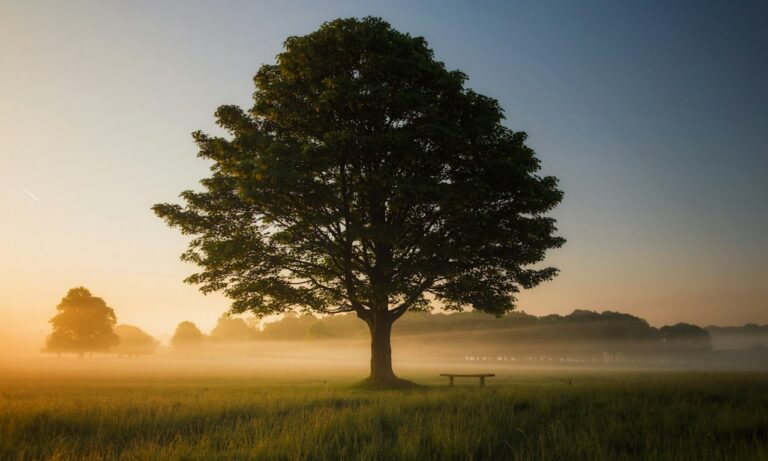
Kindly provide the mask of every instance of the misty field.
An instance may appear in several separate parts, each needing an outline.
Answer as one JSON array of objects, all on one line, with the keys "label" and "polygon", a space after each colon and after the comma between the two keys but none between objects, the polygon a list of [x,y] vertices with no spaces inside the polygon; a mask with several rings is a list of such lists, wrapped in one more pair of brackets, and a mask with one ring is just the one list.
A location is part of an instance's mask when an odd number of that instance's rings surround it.
[{"label": "misty field", "polygon": [[483,390],[473,380],[460,381],[452,388],[433,373],[406,375],[424,386],[412,390],[374,391],[357,387],[352,373],[325,381],[316,372],[305,376],[271,376],[181,374],[177,376],[126,374],[104,372],[7,375],[0,377],[0,460],[136,460],[199,460],[216,459],[297,460],[537,460],[614,459],[735,460],[768,459],[768,375],[742,373],[533,371],[511,370],[491,379]]}]

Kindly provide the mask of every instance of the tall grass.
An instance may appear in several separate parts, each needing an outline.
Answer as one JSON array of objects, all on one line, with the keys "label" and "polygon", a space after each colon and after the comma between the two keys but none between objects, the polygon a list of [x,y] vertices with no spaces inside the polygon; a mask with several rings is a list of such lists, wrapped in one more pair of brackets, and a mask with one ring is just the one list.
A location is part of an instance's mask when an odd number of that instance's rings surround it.
[{"label": "tall grass", "polygon": [[768,376],[759,374],[678,373],[582,374],[573,377],[573,384],[563,383],[558,373],[518,374],[492,379],[483,390],[469,383],[449,389],[438,377],[414,377],[425,387],[398,391],[369,391],[355,388],[349,380],[324,381],[260,379],[255,377],[113,378],[0,379],[0,460],[240,460],[580,460],[585,459],[768,460]]}]

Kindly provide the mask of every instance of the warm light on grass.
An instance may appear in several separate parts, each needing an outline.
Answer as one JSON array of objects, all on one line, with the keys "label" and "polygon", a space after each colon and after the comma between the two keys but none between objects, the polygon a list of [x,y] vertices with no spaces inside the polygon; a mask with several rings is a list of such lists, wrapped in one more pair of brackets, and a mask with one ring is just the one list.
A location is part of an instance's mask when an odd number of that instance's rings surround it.
[{"label": "warm light on grass", "polygon": [[0,381],[0,460],[48,459],[71,460],[136,459],[383,460],[411,459],[426,460],[479,459],[531,460],[606,459],[672,459],[677,460],[764,459],[768,452],[768,376],[752,374],[643,373],[570,373],[574,384],[561,383],[562,371],[516,374],[498,377],[482,390],[472,385],[449,388],[437,376],[425,375],[416,379],[427,387],[403,391],[366,391],[354,389],[348,377],[331,380],[244,376],[183,377],[174,379],[134,375],[130,377],[61,376],[52,380],[40,374]]}]

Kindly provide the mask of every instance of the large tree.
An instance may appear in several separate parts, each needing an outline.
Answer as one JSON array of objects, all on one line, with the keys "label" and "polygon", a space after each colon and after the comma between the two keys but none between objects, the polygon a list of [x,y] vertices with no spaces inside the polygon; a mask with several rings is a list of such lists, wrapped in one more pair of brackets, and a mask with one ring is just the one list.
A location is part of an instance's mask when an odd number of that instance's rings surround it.
[{"label": "large tree", "polygon": [[399,382],[392,371],[390,337],[392,323],[410,309],[426,309],[435,304],[457,311],[467,306],[499,316],[515,307],[515,293],[556,276],[557,268],[539,266],[547,249],[558,247],[565,241],[556,235],[555,220],[545,215],[563,198],[555,177],[539,175],[539,163],[524,134],[503,126],[503,112],[497,101],[464,87],[466,76],[436,60],[424,39],[397,31],[378,18],[332,20],[307,36],[287,38],[275,65],[263,65],[255,76],[254,106],[247,111],[235,106],[220,106],[216,112],[217,123],[229,133],[225,138],[194,132],[200,157],[212,161],[211,176],[201,181],[204,191],[183,191],[184,205],[158,203],[153,210],[168,223],[194,238],[182,257],[203,269],[185,280],[205,292],[222,291],[232,300],[231,312],[261,316],[299,309],[327,314],[352,311],[369,326],[372,339],[370,380],[390,385]]},{"label": "large tree", "polygon": [[50,320],[53,330],[47,339],[45,351],[59,353],[74,352],[80,355],[86,352],[105,352],[120,342],[119,338],[113,330],[116,322],[114,310],[107,306],[103,299],[92,295],[89,290],[83,287],[71,288],[57,307],[58,314]]}]

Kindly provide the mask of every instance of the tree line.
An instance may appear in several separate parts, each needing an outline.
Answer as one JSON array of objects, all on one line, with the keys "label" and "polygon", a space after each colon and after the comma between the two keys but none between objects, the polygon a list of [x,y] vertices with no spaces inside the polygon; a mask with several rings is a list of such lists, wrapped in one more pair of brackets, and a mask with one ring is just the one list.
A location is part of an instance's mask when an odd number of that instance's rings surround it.
[{"label": "tree line", "polygon": [[58,313],[50,320],[52,331],[48,337],[43,351],[60,354],[73,353],[81,356],[87,353],[109,352],[132,356],[151,354],[159,347],[159,342],[138,327],[130,325],[117,325],[117,318],[115,313],[102,298],[93,296],[89,290],[83,287],[77,287],[70,289],[57,306]]},{"label": "tree line", "polygon": [[[706,352],[712,349],[712,337],[751,337],[755,345],[768,339],[768,327],[749,324],[742,327],[702,327],[683,323],[656,328],[640,317],[613,311],[598,312],[587,310],[576,310],[567,315],[549,315],[539,317],[522,312],[510,312],[498,318],[476,312],[442,313],[410,312],[401,319],[392,334],[397,337],[415,339],[427,346],[444,344],[449,341],[460,348],[478,344],[492,344],[498,347],[513,347],[518,351],[541,351],[551,347],[567,347],[575,351],[590,347],[611,352],[666,351]],[[87,288],[78,287],[70,290],[57,307],[58,314],[51,319],[53,330],[46,340],[45,351],[55,353],[74,353],[80,355],[97,352],[131,356],[153,354],[161,343],[137,326],[118,324],[116,314],[103,299],[92,295]],[[215,327],[206,335],[192,321],[179,322],[170,342],[172,350],[184,353],[194,352],[206,344],[229,343],[247,343],[263,341],[293,341],[364,340],[369,333],[365,323],[351,313],[320,317],[309,314],[300,315],[292,312],[275,321],[260,325],[257,319],[224,315],[219,318]]]},{"label": "tree line", "polygon": [[[542,350],[546,346],[565,346],[575,349],[586,346],[617,352],[628,352],[641,350],[703,352],[713,349],[708,330],[695,325],[683,323],[655,328],[643,319],[627,314],[609,311],[600,313],[586,310],[576,310],[568,315],[550,315],[539,317],[521,312],[512,312],[498,318],[475,312],[445,313],[411,312],[403,316],[391,334],[396,337],[414,339],[425,345],[432,343],[436,346],[450,342],[458,345],[489,344],[501,347],[512,346],[518,349]],[[318,317],[311,315],[288,314],[277,321],[266,324],[262,329],[244,319],[222,316],[211,333],[210,339],[216,341],[311,341],[365,339],[368,332],[364,324],[352,314]]]}]

